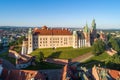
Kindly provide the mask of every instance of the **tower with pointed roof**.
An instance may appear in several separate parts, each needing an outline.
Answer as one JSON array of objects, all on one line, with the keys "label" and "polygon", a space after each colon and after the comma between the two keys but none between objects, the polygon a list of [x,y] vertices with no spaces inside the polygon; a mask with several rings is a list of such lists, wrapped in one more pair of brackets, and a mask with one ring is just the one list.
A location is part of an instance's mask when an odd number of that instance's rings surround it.
[{"label": "tower with pointed roof", "polygon": [[92,24],[92,30],[96,30],[96,26],[95,19],[93,19]]},{"label": "tower with pointed roof", "polygon": [[30,54],[33,50],[33,37],[32,30],[33,29],[29,28],[28,35],[28,52],[26,53]]},{"label": "tower with pointed roof", "polygon": [[91,46],[93,44],[95,39],[96,39],[97,35],[96,30],[96,23],[94,18],[91,25],[90,37],[91,35],[90,40],[91,38]]},{"label": "tower with pointed roof", "polygon": [[83,31],[86,41],[86,46],[90,47],[90,31],[88,27],[88,26],[87,22],[85,27],[84,25]]}]

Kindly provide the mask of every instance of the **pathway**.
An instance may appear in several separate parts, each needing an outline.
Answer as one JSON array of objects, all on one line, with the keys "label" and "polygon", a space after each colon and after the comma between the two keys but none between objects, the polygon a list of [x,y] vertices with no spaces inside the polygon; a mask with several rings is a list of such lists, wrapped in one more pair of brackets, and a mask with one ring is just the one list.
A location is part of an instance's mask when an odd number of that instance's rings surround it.
[{"label": "pathway", "polygon": [[94,56],[91,52],[84,54],[73,59],[72,58],[72,62],[83,62],[88,59]]},{"label": "pathway", "polygon": [[12,53],[16,56],[26,61],[27,59],[20,55],[20,54],[13,50],[9,50],[9,53]]},{"label": "pathway", "polygon": [[118,52],[112,49],[113,48],[109,48],[105,51],[109,54],[108,55],[112,56]]}]

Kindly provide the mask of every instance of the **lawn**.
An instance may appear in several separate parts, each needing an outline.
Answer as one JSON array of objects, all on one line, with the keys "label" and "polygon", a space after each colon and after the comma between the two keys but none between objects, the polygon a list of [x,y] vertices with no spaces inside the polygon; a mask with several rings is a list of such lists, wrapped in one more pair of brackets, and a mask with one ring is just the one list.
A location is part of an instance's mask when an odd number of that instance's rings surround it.
[{"label": "lawn", "polygon": [[50,63],[44,62],[35,63],[38,65],[34,66],[32,65],[24,69],[27,70],[37,70],[50,69],[62,69],[64,67],[61,65]]},{"label": "lawn", "polygon": [[33,56],[39,56],[40,51],[41,52],[45,55],[43,56],[49,58],[54,58],[67,59],[72,59],[77,57],[86,53],[91,52],[91,47],[87,48],[76,48],[68,47],[66,48],[60,48],[54,49],[50,48],[44,49],[37,49],[30,54]]},{"label": "lawn", "polygon": [[88,68],[91,68],[95,65],[99,65],[100,63],[101,66],[105,66],[105,62],[104,61],[111,56],[109,55],[105,52],[103,53],[102,54],[97,56],[93,56],[93,57],[87,60],[83,63],[81,64]]},{"label": "lawn", "polygon": [[48,48],[44,49],[46,48],[42,49],[37,49],[30,54],[30,55],[35,56],[36,56],[37,59],[36,62],[37,65],[35,66],[30,66],[25,69],[28,69],[33,70],[48,69],[60,69],[64,66],[60,65],[51,63],[43,62],[39,62],[40,51],[41,52],[44,54],[44,57],[49,58],[55,58],[66,59],[75,58],[86,53],[91,52],[91,48],[90,47],[88,48],[77,48],[75,49],[71,47],[66,47],[68,48],[60,48],[54,49]]},{"label": "lawn", "polygon": [[91,60],[102,61],[103,61],[109,57],[109,55],[105,52],[103,53],[102,54],[97,56],[93,56],[93,57],[85,61],[86,62],[90,62]]}]

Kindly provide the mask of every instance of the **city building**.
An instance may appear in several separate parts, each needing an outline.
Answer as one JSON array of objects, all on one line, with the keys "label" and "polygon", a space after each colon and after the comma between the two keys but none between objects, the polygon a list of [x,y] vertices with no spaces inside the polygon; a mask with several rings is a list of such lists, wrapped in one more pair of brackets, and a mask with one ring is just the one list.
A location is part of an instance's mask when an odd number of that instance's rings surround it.
[{"label": "city building", "polygon": [[46,76],[40,72],[39,71],[29,70],[12,70],[14,69],[10,70],[5,68],[1,65],[3,64],[1,58],[0,60],[0,80],[46,80]]},{"label": "city building", "polygon": [[84,67],[79,66],[75,66],[67,64],[67,65],[64,66],[62,70],[61,79],[62,80],[94,80],[92,75],[90,71]]},{"label": "city building", "polygon": [[92,68],[92,74],[95,80],[120,80],[120,71],[116,70],[109,69],[95,66]]},{"label": "city building", "polygon": [[0,37],[0,43],[1,43],[3,47],[8,47],[9,43],[9,41],[7,37]]},{"label": "city building", "polygon": [[79,66],[75,66],[67,64],[67,65],[64,66],[62,70],[61,76],[61,80],[120,80],[120,71],[116,70],[112,70],[112,69],[105,68],[98,66],[94,65],[92,68],[88,69],[84,68],[86,67]]},{"label": "city building", "polygon": [[35,57],[30,55],[26,55],[28,54],[24,55],[18,53],[14,50],[14,46],[11,46],[9,50],[8,58],[9,57],[15,58],[16,62],[15,66],[16,66],[17,69],[25,68],[31,65],[35,65],[34,60],[35,62]]},{"label": "city building", "polygon": [[65,47],[69,47],[78,48],[85,47],[89,47],[93,44],[94,40],[96,37],[96,25],[95,20],[93,20],[92,25],[91,31],[90,28],[89,30],[87,23],[82,30],[79,30],[73,31],[69,29],[65,28],[48,28],[47,26],[43,26],[43,27],[39,29],[40,28],[34,28],[32,31],[31,27],[28,32],[28,37],[27,41],[25,41],[27,40],[23,41],[22,51],[21,54],[29,54],[34,50],[38,48],[50,48]]}]

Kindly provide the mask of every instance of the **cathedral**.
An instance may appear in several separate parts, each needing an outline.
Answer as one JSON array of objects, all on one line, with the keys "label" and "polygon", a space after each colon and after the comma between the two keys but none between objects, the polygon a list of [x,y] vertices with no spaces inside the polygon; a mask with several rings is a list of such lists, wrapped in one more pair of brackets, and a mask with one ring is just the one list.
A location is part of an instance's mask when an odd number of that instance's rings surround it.
[{"label": "cathedral", "polygon": [[94,19],[92,22],[91,28],[90,30],[87,24],[86,24],[82,30],[73,31],[69,29],[65,28],[49,28],[46,26],[44,26],[40,28],[36,28],[32,29],[30,28],[28,32],[28,38],[25,40],[23,42],[21,54],[29,54],[34,50],[38,48],[51,48],[66,47],[80,48],[85,47],[89,47],[93,44],[94,40],[96,37],[96,24]]}]

